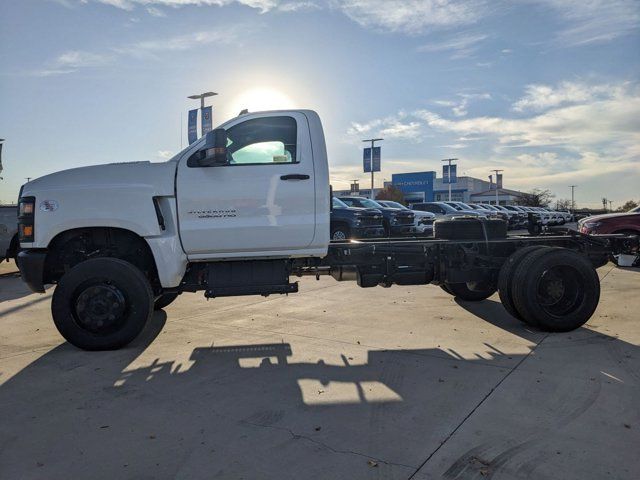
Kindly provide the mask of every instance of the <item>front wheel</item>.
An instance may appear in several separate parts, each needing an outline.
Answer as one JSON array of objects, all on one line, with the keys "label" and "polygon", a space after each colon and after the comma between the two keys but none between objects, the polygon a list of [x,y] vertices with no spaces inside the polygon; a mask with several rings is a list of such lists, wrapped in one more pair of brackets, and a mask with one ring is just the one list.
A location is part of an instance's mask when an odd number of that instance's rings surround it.
[{"label": "front wheel", "polygon": [[340,225],[332,228],[331,233],[331,241],[345,241],[349,239],[350,233],[348,227]]},{"label": "front wheel", "polygon": [[61,335],[70,343],[83,350],[106,350],[122,348],[136,338],[144,328],[153,313],[153,293],[149,282],[142,272],[132,264],[116,258],[97,258],[82,262],[71,269],[61,278],[54,292],[52,300],[52,313],[54,322]]}]

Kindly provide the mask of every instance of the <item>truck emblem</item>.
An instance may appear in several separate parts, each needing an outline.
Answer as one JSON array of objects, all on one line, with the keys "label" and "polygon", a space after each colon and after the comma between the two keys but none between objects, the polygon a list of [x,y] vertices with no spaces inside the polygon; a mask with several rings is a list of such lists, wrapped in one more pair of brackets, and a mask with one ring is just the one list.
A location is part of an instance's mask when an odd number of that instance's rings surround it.
[{"label": "truck emblem", "polygon": [[49,211],[56,211],[59,205],[57,201],[55,200],[44,200],[42,201],[41,201],[39,206],[40,210],[44,212]]}]

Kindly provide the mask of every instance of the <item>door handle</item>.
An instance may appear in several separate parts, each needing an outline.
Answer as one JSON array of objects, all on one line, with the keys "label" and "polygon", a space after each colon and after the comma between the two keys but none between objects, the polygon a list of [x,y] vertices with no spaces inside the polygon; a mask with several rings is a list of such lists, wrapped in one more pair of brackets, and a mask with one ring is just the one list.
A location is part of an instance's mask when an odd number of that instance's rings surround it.
[{"label": "door handle", "polygon": [[306,180],[310,178],[310,176],[306,174],[286,174],[288,175],[283,175],[279,178],[282,180]]}]

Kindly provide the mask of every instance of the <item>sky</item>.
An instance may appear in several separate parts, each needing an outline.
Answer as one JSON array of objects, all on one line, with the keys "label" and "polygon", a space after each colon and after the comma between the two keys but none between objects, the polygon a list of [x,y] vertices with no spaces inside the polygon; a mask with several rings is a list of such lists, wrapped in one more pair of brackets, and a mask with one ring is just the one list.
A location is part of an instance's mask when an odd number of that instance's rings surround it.
[{"label": "sky", "polygon": [[640,0],[38,0],[0,1],[0,138],[5,138],[0,202],[14,202],[25,179],[76,166],[139,160],[164,161],[186,146],[186,113],[198,104],[186,96],[213,89],[214,125],[236,116],[240,110],[311,108],[321,115],[327,140],[332,186],[346,189],[353,178],[368,186],[369,179],[362,171],[362,139],[382,136],[382,172],[377,177],[379,185],[393,173],[441,170],[441,158],[458,158],[458,174],[487,178],[492,168],[504,169],[504,187],[522,190],[549,189],[560,199],[570,198],[570,185],[576,185],[576,205],[597,208],[605,196],[617,206],[630,199],[640,199]]}]

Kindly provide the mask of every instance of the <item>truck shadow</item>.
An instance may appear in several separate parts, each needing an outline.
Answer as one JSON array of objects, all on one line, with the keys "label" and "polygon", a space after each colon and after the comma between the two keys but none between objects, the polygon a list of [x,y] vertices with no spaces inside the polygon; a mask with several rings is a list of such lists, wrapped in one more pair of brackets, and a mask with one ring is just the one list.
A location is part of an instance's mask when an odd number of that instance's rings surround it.
[{"label": "truck shadow", "polygon": [[30,295],[33,293],[24,282],[20,281],[20,275],[18,271],[5,273],[0,274],[0,303],[25,297]]},{"label": "truck shadow", "polygon": [[[130,347],[116,352],[82,352],[65,343],[46,353],[0,386],[0,475],[4,478],[329,478],[370,478],[374,467],[378,478],[408,478],[456,426],[525,355],[506,355],[491,346],[472,359],[456,358],[439,348],[384,350],[351,349],[361,353],[341,354],[327,352],[327,359],[308,360],[309,353],[298,355],[290,343],[274,343],[197,347],[185,358],[167,348],[168,359],[148,358],[147,347],[158,337],[167,316],[158,311],[144,334]],[[581,328],[575,335],[614,353],[612,358],[637,355],[637,346]],[[490,306],[486,321],[527,339],[528,332]],[[567,401],[592,392],[587,384],[588,393],[572,387],[561,388],[555,393]],[[552,362],[559,367],[568,358],[557,348]],[[580,363],[579,349],[571,348],[572,362]],[[592,364],[593,376],[607,369],[601,364]],[[451,467],[458,473],[462,460]]]}]

